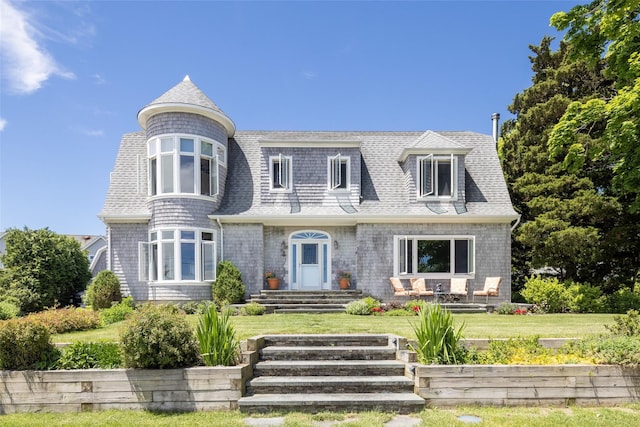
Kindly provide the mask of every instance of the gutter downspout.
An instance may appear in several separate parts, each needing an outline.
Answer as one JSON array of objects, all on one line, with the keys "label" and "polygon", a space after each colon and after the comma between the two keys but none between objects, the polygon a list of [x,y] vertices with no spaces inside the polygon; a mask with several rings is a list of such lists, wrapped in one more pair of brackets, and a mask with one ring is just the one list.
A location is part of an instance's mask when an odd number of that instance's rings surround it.
[{"label": "gutter downspout", "polygon": [[222,225],[220,220],[217,216],[216,221],[220,230],[220,261],[224,261],[224,251],[223,246],[224,248],[224,233]]},{"label": "gutter downspout", "polygon": [[515,224],[511,227],[511,232],[515,231],[514,230],[519,224],[521,220],[521,214],[518,214]]}]

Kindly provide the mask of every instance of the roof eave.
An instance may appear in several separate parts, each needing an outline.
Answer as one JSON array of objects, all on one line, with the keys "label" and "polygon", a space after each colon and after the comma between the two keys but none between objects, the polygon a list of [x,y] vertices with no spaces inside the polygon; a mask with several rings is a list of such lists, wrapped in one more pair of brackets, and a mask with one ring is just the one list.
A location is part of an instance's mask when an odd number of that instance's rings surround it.
[{"label": "roof eave", "polygon": [[152,104],[145,107],[138,112],[138,121],[142,128],[146,130],[148,120],[152,116],[160,113],[175,112],[184,112],[202,115],[222,124],[226,131],[228,139],[235,134],[236,129],[235,125],[229,117],[222,113],[213,109],[197,105],[181,103],[159,103],[157,104]]}]

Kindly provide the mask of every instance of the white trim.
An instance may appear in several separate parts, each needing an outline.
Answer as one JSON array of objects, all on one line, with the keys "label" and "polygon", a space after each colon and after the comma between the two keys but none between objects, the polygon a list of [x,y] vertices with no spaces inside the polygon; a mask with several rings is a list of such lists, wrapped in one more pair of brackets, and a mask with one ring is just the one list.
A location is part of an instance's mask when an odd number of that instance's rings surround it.
[{"label": "white trim", "polygon": [[236,128],[234,122],[227,116],[223,113],[217,111],[210,108],[190,104],[180,103],[160,103],[158,104],[153,104],[145,107],[138,112],[137,118],[140,125],[146,131],[148,120],[153,116],[161,113],[172,112],[185,112],[197,114],[207,117],[223,125],[226,131],[228,139],[230,138],[235,134]]},{"label": "white trim", "polygon": [[[289,284],[291,288],[297,290],[301,289],[301,253],[297,253],[296,258],[297,263],[296,270],[297,277],[293,278],[293,251],[300,246],[293,243],[318,243],[319,259],[320,273],[320,290],[330,290],[332,281],[332,255],[331,251],[332,247],[332,238],[330,233],[326,231],[314,229],[299,229],[289,234],[287,242],[289,247],[287,260],[289,279]],[[301,233],[314,233],[321,234],[327,237],[326,239],[300,239],[292,240],[293,236]],[[323,281],[323,269],[325,263],[327,267],[326,281]],[[323,244],[327,245],[327,254],[325,259],[323,253]]]},{"label": "white trim", "polygon": [[[291,193],[293,190],[293,165],[292,156],[284,156],[280,154],[277,156],[269,156],[268,174],[269,184],[269,191],[276,193]],[[279,163],[279,182],[285,181],[286,185],[285,187],[274,187],[273,173],[274,173],[273,169],[276,161]],[[282,167],[283,163],[285,164],[286,168]]]},{"label": "white trim", "polygon": [[89,267],[90,271],[93,271],[101,255],[107,250],[107,246],[106,245],[99,248],[94,255]]},{"label": "white trim", "polygon": [[98,215],[98,218],[102,220],[105,224],[120,223],[148,223],[151,218],[151,214],[135,215],[124,215],[126,214],[121,215],[115,214],[117,215]]},{"label": "white trim", "polygon": [[[351,186],[351,160],[350,156],[343,156],[339,153],[334,156],[327,156],[327,188],[328,192],[333,193],[350,192]],[[341,166],[344,162],[346,166],[346,172],[344,177],[342,177],[341,170]],[[338,188],[343,178],[346,179],[346,184],[345,188]],[[338,185],[336,185],[334,179],[337,176]],[[335,166],[336,162],[339,165],[336,170]]]},{"label": "white trim", "polygon": [[[415,181],[416,191],[416,199],[419,201],[436,201],[440,200],[449,201],[454,201],[458,200],[458,187],[459,183],[458,176],[458,168],[459,164],[458,159],[452,152],[447,155],[434,156],[433,154],[416,157],[416,177]],[[438,195],[438,166],[440,161],[450,164],[450,182],[451,188],[450,195]],[[425,195],[421,194],[423,168],[422,163],[429,158],[431,165],[430,169],[432,186],[432,191]]]},{"label": "white trim", "polygon": [[[415,234],[411,235],[393,235],[393,274],[397,277],[409,276],[414,277],[422,277],[430,279],[446,279],[454,277],[470,278],[471,279],[475,278],[476,262],[476,235],[460,235]],[[414,270],[418,267],[418,258],[417,243],[419,240],[428,241],[450,241],[451,243],[449,250],[450,272],[442,272],[420,273],[416,271],[407,271],[408,261],[405,263],[405,271],[399,271],[400,244],[404,241],[405,247],[405,260],[409,240],[412,240],[412,263]],[[455,241],[466,241],[472,241],[473,247],[471,251],[471,263],[472,267],[468,273],[455,273]]]},{"label": "white trim", "polygon": [[342,140],[302,139],[303,140],[297,139],[292,140],[290,139],[278,139],[262,138],[257,141],[261,147],[290,148],[360,148],[363,140]]},{"label": "white trim", "polygon": [[291,214],[287,216],[279,215],[265,215],[248,216],[234,215],[208,215],[211,220],[219,219],[223,223],[258,223],[271,226],[278,225],[310,226],[375,224],[441,224],[445,223],[456,224],[510,224],[518,215],[487,215],[477,216],[464,214],[460,215],[388,215],[324,215],[309,215]]},{"label": "white trim", "polygon": [[447,154],[461,155],[465,156],[471,152],[473,148],[406,148],[401,154],[398,158],[398,162],[402,163],[411,155],[421,156],[425,156],[429,154],[440,155],[449,155]]}]

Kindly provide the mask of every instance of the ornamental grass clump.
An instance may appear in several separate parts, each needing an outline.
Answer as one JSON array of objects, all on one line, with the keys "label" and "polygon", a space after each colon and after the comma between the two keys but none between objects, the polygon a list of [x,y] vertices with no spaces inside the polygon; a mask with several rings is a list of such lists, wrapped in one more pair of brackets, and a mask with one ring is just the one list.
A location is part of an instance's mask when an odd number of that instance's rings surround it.
[{"label": "ornamental grass clump", "polygon": [[218,314],[216,306],[212,305],[200,316],[196,331],[196,335],[199,342],[201,355],[204,361],[207,366],[232,366],[237,364],[239,357],[239,351],[240,345],[236,335],[235,329],[230,320],[230,314],[228,310]]},{"label": "ornamental grass clump", "polygon": [[425,364],[453,364],[464,363],[464,359],[465,349],[459,344],[464,326],[464,322],[457,330],[453,324],[453,316],[451,312],[437,305],[429,305],[419,311],[418,316],[418,322],[411,325],[416,336],[417,344],[413,349],[417,353],[419,362]]}]

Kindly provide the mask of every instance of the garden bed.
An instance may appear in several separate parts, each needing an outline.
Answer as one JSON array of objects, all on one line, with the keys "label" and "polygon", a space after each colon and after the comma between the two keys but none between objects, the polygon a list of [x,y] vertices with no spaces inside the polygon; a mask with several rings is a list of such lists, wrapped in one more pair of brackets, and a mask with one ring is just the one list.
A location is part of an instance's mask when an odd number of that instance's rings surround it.
[{"label": "garden bed", "polygon": [[462,405],[522,406],[563,406],[567,405],[604,406],[640,402],[640,368],[630,368],[610,365],[449,365],[410,365],[408,370],[415,380],[415,392],[425,399],[427,407],[448,407]]},{"label": "garden bed", "polygon": [[131,410],[188,411],[236,409],[238,399],[243,396],[246,381],[252,375],[251,366],[245,364],[231,367],[199,367],[180,369],[152,370],[117,369],[104,370],[98,369],[58,371],[0,371],[0,413],[33,412],[76,412],[108,409]]}]

